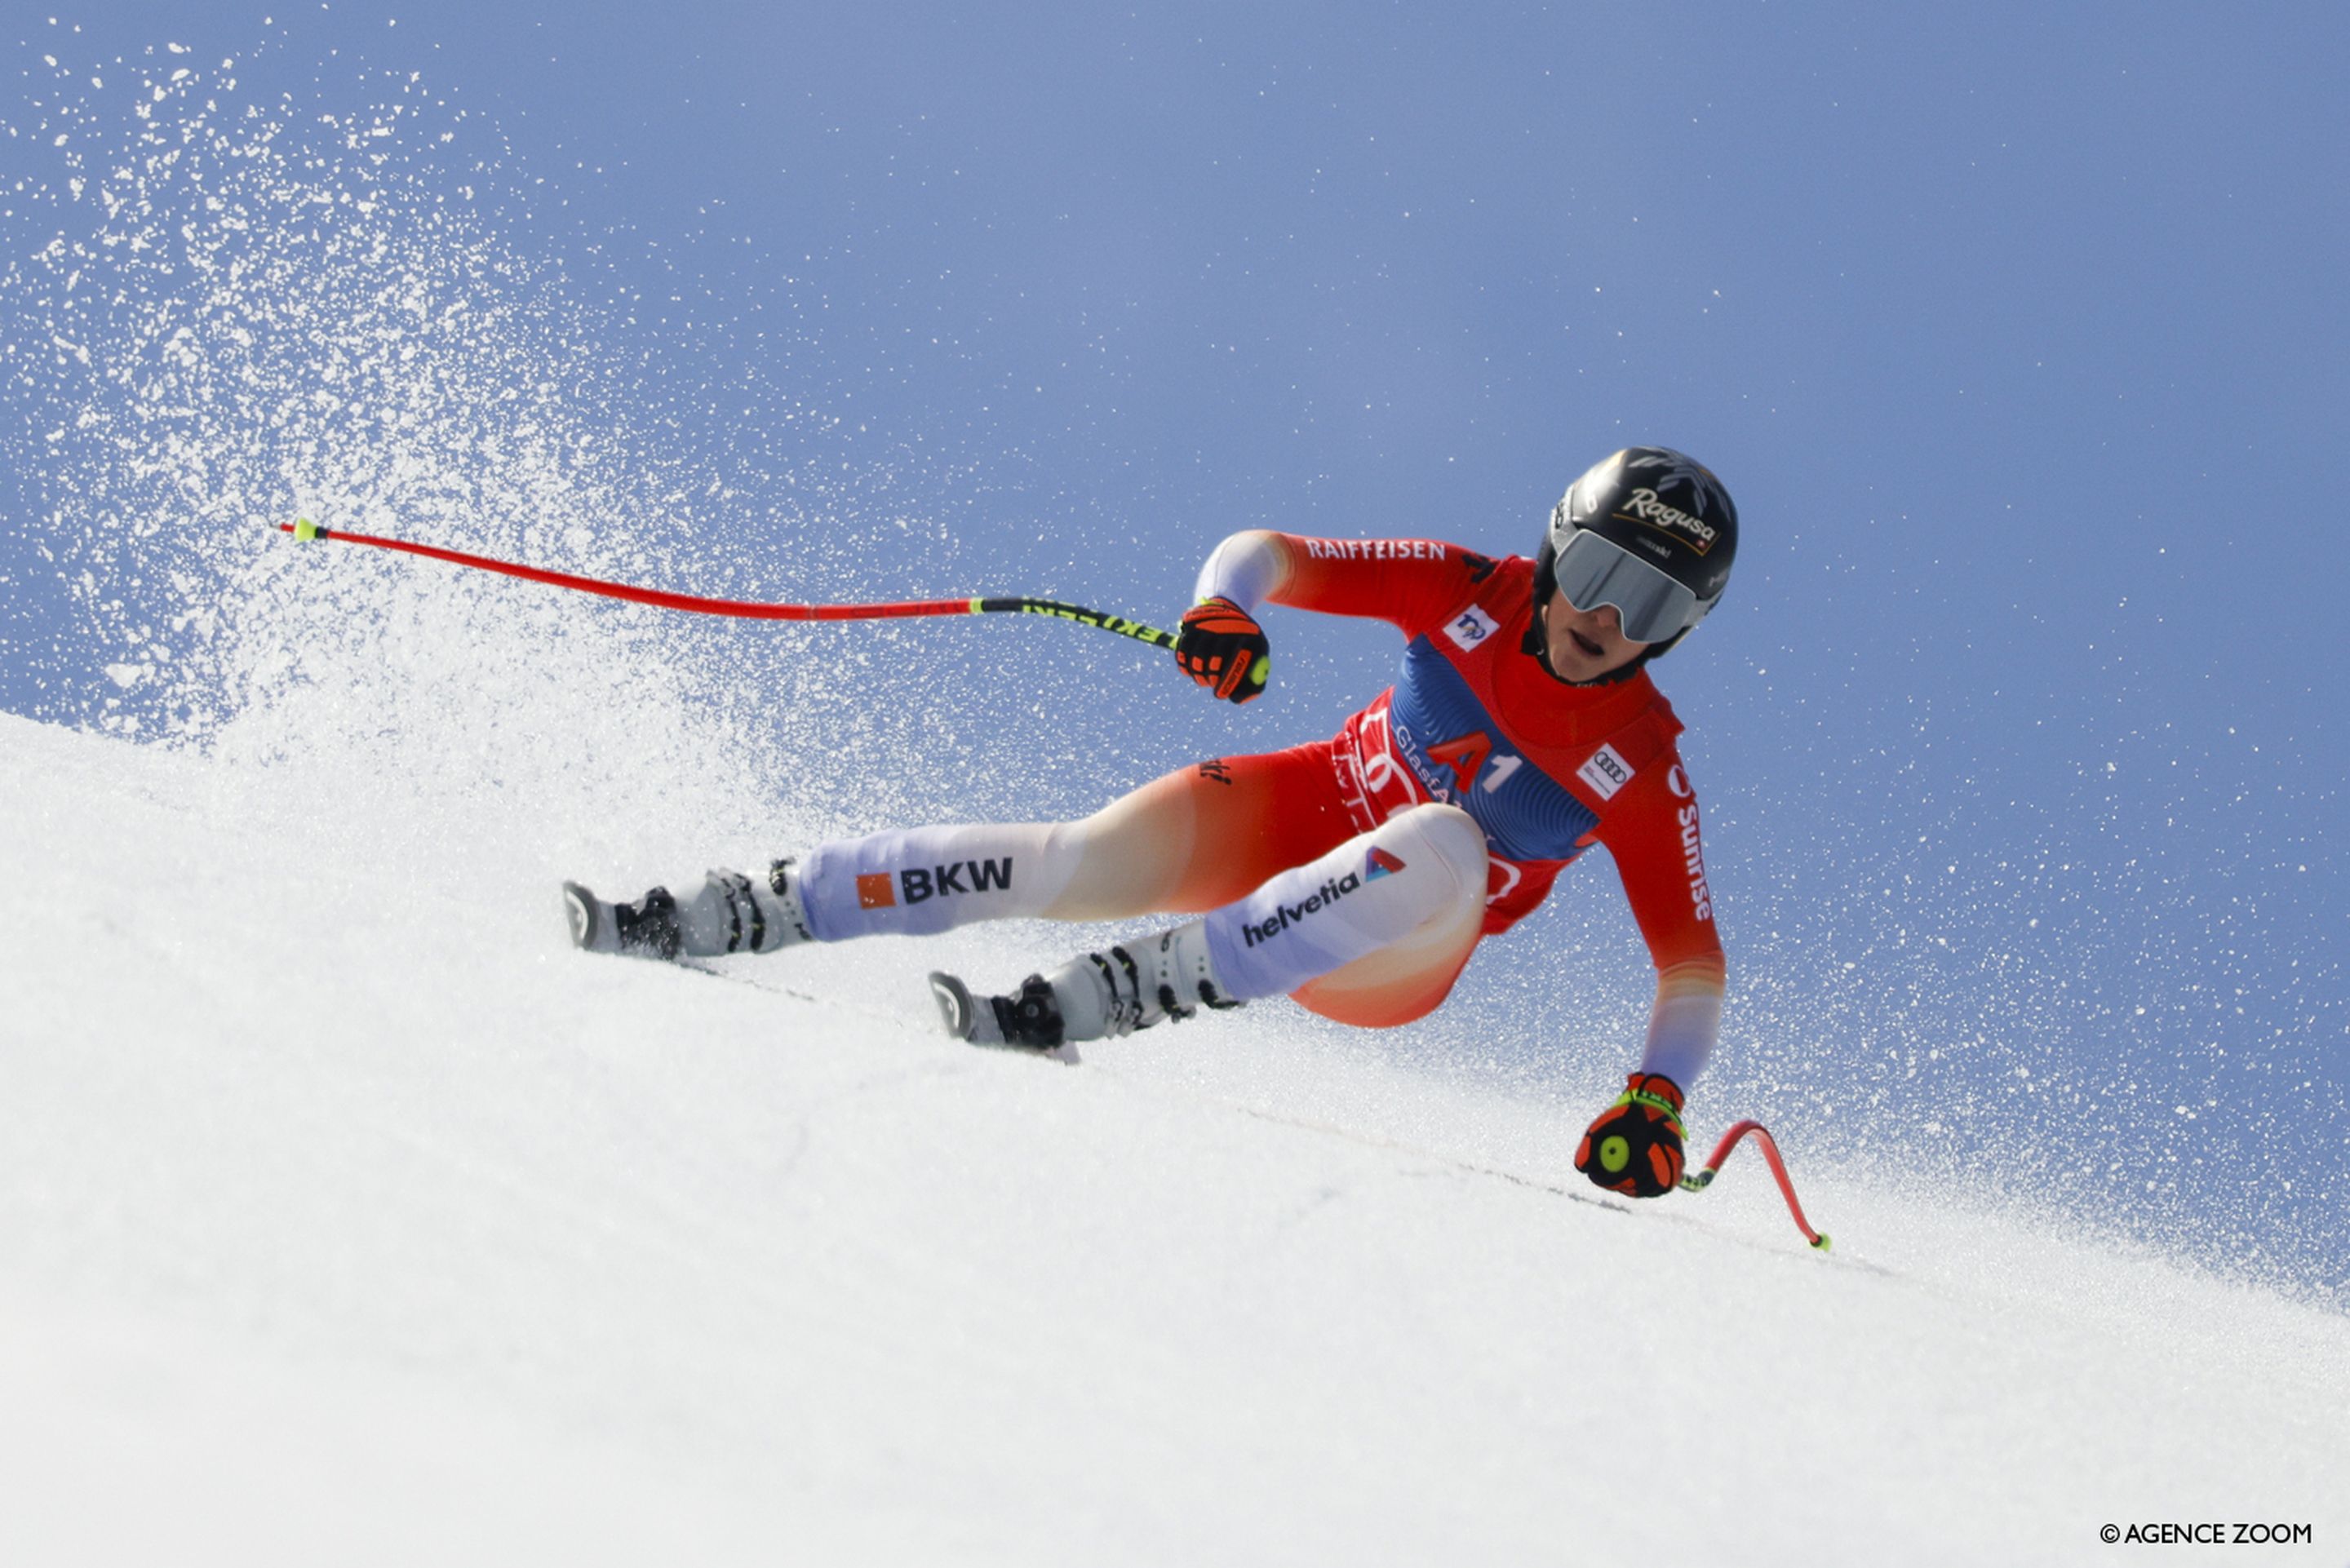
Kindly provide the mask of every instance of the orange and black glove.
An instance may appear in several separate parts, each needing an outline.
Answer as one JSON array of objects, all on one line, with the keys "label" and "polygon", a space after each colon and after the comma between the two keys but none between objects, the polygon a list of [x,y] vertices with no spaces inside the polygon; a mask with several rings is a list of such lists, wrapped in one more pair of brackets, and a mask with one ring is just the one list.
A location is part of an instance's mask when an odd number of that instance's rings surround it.
[{"label": "orange and black glove", "polygon": [[1656,1197],[1678,1187],[1684,1168],[1683,1131],[1679,1117],[1684,1097],[1678,1086],[1663,1075],[1636,1072],[1628,1075],[1627,1091],[1591,1124],[1578,1147],[1574,1163],[1596,1186],[1637,1198]]},{"label": "orange and black glove", "polygon": [[1225,701],[1243,704],[1263,694],[1270,674],[1269,642],[1253,617],[1226,598],[1215,597],[1204,600],[1183,616],[1174,654],[1179,665],[1193,680]]}]

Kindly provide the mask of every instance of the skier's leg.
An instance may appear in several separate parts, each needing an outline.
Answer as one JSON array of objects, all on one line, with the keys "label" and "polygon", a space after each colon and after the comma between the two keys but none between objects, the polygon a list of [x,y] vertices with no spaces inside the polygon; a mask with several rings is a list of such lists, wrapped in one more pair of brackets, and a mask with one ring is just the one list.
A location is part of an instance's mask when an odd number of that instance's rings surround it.
[{"label": "skier's leg", "polygon": [[1391,951],[1376,952],[1308,982],[1288,994],[1305,1009],[1337,1022],[1370,1028],[1397,1027],[1426,1016],[1444,1002],[1482,937],[1482,899],[1475,919],[1463,929],[1458,926],[1429,929],[1419,940],[1407,940]]},{"label": "skier's leg", "polygon": [[1338,791],[1329,742],[1321,742],[1273,753],[1203,762],[1155,779],[1070,828],[1085,846],[1081,867],[1046,912],[1053,919],[1104,921],[1155,913],[1204,912],[1240,898],[1274,875],[1351,838],[1357,831]]},{"label": "skier's leg", "polygon": [[1312,862],[1275,877],[1246,898],[1211,914],[1206,921],[1213,968],[1230,995],[1242,1000],[1286,992],[1310,1010],[1349,1023],[1383,1028],[1420,1018],[1442,1002],[1482,934],[1489,864],[1483,832],[1456,806],[1428,804],[1411,808]]},{"label": "skier's leg", "polygon": [[1458,807],[1430,803],[1409,810],[1305,863],[1278,872],[1239,898],[1147,940],[1081,956],[1049,975],[1031,977],[1016,996],[977,1000],[951,976],[932,977],[949,1027],[967,1039],[1043,1046],[1120,1033],[1192,1012],[1291,992],[1306,1006],[1343,1021],[1381,1027],[1421,1016],[1441,1001],[1482,934],[1488,871],[1483,832]]},{"label": "skier's leg", "polygon": [[1211,909],[1235,898],[1277,871],[1349,836],[1353,830],[1336,792],[1327,742],[1261,755],[1212,760],[1164,775],[1078,822],[939,826],[888,831],[819,845],[801,860],[777,860],[763,877],[713,870],[700,891],[681,901],[657,888],[636,905],[606,905],[577,885],[567,885],[577,940],[585,947],[663,955],[767,951],[806,940],[837,940],[874,934],[931,934],[979,920],[1023,917],[1087,920]]},{"label": "skier's leg", "polygon": [[1167,774],[1078,821],[1049,824],[945,826],[887,831],[819,846],[806,857],[801,878],[808,927],[816,940],[828,941],[877,934],[930,934],[981,920],[1014,918],[1099,920],[1211,909],[1239,897],[1276,872],[1352,835],[1323,743],[1263,755],[1213,760]]}]

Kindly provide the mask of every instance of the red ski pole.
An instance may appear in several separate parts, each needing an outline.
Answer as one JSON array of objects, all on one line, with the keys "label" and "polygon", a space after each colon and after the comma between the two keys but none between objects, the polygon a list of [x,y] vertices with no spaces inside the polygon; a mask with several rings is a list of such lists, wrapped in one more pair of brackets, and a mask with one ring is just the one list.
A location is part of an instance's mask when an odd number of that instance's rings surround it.
[{"label": "red ski pole", "polygon": [[1107,630],[1153,646],[1170,649],[1177,644],[1177,635],[1136,621],[1076,606],[1026,597],[976,597],[853,605],[806,605],[730,600],[674,593],[601,580],[412,542],[328,529],[305,518],[274,526],[300,541],[328,540],[409,554],[557,587],[675,610],[740,618],[807,622],[1003,613],[1044,615]]},{"label": "red ski pole", "polygon": [[1755,1136],[1781,1190],[1796,1226],[1811,1247],[1825,1253],[1832,1246],[1830,1236],[1814,1231],[1807,1221],[1773,1139],[1768,1129],[1756,1120],[1740,1120],[1726,1131],[1703,1168],[1693,1175],[1684,1175],[1679,1186],[1687,1191],[1700,1191],[1709,1186],[1736,1145],[1750,1134]]}]

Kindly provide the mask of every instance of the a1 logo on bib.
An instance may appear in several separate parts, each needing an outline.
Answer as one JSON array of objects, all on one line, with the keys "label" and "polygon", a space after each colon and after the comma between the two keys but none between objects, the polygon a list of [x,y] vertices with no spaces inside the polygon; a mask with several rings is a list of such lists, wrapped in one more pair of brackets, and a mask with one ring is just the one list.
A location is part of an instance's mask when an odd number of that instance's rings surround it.
[{"label": "a1 logo on bib", "polygon": [[1472,605],[1446,625],[1445,633],[1460,649],[1468,649],[1477,647],[1500,629],[1498,621],[1481,607]]},{"label": "a1 logo on bib", "polygon": [[1612,798],[1633,776],[1634,770],[1611,744],[1603,744],[1577,772],[1577,777],[1590,787],[1603,801]]}]

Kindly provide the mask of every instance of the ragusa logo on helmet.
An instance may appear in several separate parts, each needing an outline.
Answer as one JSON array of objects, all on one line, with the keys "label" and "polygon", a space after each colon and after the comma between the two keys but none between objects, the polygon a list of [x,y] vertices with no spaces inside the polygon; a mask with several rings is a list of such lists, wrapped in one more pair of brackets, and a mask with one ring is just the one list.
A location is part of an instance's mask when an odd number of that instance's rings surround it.
[{"label": "ragusa logo on helmet", "polygon": [[1690,548],[1702,556],[1719,537],[1715,528],[1700,518],[1663,502],[1654,490],[1644,487],[1635,490],[1621,504],[1617,515],[1626,521],[1639,521],[1685,537]]}]

